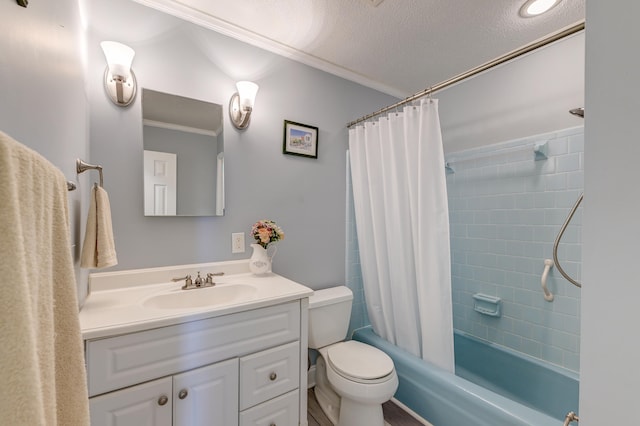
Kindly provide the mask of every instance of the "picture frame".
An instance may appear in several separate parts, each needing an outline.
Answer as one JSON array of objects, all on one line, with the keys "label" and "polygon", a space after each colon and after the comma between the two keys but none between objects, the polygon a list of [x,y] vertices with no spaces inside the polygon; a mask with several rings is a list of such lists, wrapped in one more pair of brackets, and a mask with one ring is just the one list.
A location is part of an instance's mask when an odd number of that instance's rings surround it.
[{"label": "picture frame", "polygon": [[318,129],[317,127],[286,120],[285,119],[284,123],[283,154],[293,155],[314,158],[318,158]]}]

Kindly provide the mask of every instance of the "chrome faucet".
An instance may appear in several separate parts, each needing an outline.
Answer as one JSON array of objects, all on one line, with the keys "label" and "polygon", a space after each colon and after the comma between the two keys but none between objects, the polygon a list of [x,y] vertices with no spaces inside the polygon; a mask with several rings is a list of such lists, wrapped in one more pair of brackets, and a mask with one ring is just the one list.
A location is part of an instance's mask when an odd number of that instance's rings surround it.
[{"label": "chrome faucet", "polygon": [[570,411],[566,416],[564,421],[563,426],[567,426],[571,423],[575,421],[575,422],[579,422],[579,418],[577,414],[572,411]]},{"label": "chrome faucet", "polygon": [[205,278],[201,277],[199,270],[195,279],[196,280],[192,280],[191,274],[184,277],[174,278],[171,280],[175,282],[184,280],[185,282],[181,289],[186,290],[209,287],[215,286],[216,283],[212,280],[214,276],[220,276],[224,275],[224,272],[216,273],[207,273]]},{"label": "chrome faucet", "polygon": [[201,287],[203,283],[203,281],[200,275],[200,273],[198,270],[197,275],[197,276],[194,282],[196,287]]}]

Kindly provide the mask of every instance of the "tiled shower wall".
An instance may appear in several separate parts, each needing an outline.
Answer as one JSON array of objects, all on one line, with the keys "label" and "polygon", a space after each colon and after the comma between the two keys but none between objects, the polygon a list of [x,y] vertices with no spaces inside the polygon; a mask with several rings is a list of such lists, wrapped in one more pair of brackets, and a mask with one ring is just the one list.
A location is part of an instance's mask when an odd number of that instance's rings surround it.
[{"label": "tiled shower wall", "polygon": [[[554,266],[549,274],[548,287],[555,297],[551,303],[544,300],[540,282],[545,259],[551,259],[554,240],[569,211],[583,190],[583,128],[577,128],[487,147],[472,153],[475,159],[451,163],[455,172],[447,174],[451,238],[454,328],[489,341],[575,371],[579,371],[579,356],[580,290],[564,279]],[[581,260],[581,207],[563,236],[558,254],[563,269],[571,276],[580,280]],[[497,318],[475,312],[473,296],[477,293],[500,297],[503,316]],[[532,147],[508,154],[499,154],[502,146],[528,146],[545,141],[548,145],[548,159],[535,161]],[[448,155],[452,159],[467,152]]]},{"label": "tiled shower wall", "polygon": [[345,270],[346,274],[346,285],[353,291],[354,295],[348,336],[350,336],[354,330],[370,325],[366,308],[363,286],[363,280],[360,265],[354,206],[349,163],[349,154],[347,151],[346,190],[346,266]]},{"label": "tiled shower wall", "polygon": [[[486,147],[457,155],[473,154],[482,158],[451,162],[455,173],[447,174],[451,234],[454,328],[475,336],[574,371],[579,369],[580,290],[569,283],[552,267],[547,284],[554,295],[554,302],[547,302],[543,299],[540,280],[544,267],[544,259],[552,259],[552,246],[557,232],[583,189],[583,128],[576,128]],[[350,182],[347,182],[347,222],[346,283],[354,292],[354,307],[351,320],[351,330],[369,325],[363,293]],[[580,281],[581,259],[581,207],[564,234],[558,255],[566,272]],[[474,311],[472,294],[481,293],[502,298],[502,316],[498,318],[486,316]],[[547,142],[548,159],[535,161],[531,148],[508,154],[500,154],[499,148],[522,145],[529,146],[538,142]]]}]

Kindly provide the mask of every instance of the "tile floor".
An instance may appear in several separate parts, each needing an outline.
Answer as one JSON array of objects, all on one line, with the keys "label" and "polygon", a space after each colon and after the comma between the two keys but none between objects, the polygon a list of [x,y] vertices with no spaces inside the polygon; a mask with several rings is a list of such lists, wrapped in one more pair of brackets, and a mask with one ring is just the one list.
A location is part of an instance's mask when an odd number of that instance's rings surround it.
[{"label": "tile floor", "polygon": [[[383,410],[386,423],[390,426],[422,426],[422,423],[415,419],[391,401],[383,404]],[[313,391],[310,389],[308,392],[308,420],[309,426],[332,426],[332,425],[328,418],[324,415],[315,398]]]}]

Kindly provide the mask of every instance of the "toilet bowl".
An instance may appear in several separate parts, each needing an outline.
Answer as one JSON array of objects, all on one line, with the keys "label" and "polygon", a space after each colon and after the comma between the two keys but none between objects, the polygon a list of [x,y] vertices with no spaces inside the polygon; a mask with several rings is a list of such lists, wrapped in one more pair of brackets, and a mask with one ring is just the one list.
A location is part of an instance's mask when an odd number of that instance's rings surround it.
[{"label": "toilet bowl", "polygon": [[318,350],[319,355],[316,362],[316,383],[314,392],[319,405],[333,424],[341,426],[384,426],[382,404],[392,397],[398,386],[398,378],[391,358],[379,349],[360,342],[352,341],[342,341],[346,335],[351,308],[352,294],[348,288],[342,286],[318,291],[310,298],[309,313],[309,347]]}]

